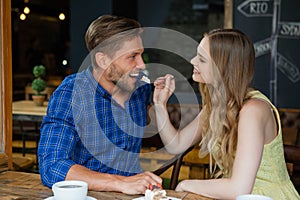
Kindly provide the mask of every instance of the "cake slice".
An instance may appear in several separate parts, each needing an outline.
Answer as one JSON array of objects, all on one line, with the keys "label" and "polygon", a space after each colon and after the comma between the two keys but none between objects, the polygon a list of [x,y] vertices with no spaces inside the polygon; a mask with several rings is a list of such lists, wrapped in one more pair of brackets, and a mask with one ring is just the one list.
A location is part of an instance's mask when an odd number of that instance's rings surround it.
[{"label": "cake slice", "polygon": [[166,195],[166,191],[162,189],[158,188],[156,188],[152,190],[148,189],[145,192],[145,200],[166,200],[168,199]]},{"label": "cake slice", "polygon": [[147,76],[143,75],[141,79],[141,81],[145,82],[146,83],[150,84],[150,80]]}]

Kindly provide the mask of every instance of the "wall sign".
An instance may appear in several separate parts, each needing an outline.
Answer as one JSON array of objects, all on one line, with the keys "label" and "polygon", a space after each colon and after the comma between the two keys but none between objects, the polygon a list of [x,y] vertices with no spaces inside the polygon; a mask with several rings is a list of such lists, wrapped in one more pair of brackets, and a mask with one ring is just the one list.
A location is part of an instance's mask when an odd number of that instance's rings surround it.
[{"label": "wall sign", "polygon": [[300,13],[298,8],[300,8],[300,0],[294,0],[285,1],[279,0],[248,0],[244,1],[240,0],[235,0],[233,6],[233,27],[241,30],[250,36],[253,41],[256,54],[256,69],[254,80],[254,86],[258,89],[262,90],[271,100],[277,107],[294,108],[300,108],[300,33]]}]

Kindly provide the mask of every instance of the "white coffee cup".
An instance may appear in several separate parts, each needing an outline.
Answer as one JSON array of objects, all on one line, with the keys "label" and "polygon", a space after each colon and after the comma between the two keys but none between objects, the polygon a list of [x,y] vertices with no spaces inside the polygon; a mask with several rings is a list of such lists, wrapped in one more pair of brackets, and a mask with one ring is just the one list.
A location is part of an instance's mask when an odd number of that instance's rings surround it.
[{"label": "white coffee cup", "polygon": [[241,195],[237,196],[236,200],[274,200],[271,198],[266,196],[253,194],[248,194],[244,195]]},{"label": "white coffee cup", "polygon": [[76,200],[86,200],[87,196],[88,189],[88,185],[87,183],[83,181],[72,180],[69,180],[65,181],[61,181],[54,184],[53,183],[52,190],[53,191],[55,200],[65,200],[69,199]]}]

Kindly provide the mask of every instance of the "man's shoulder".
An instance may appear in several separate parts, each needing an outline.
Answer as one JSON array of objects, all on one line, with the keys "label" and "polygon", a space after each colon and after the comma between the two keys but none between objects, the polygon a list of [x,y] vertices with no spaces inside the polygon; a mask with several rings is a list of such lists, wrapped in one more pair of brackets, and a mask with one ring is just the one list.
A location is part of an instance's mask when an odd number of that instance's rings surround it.
[{"label": "man's shoulder", "polygon": [[69,75],[65,77],[65,78],[62,82],[60,86],[62,88],[73,88],[75,84],[81,85],[85,82],[87,82],[87,77],[84,71],[83,72],[79,72],[72,74]]}]

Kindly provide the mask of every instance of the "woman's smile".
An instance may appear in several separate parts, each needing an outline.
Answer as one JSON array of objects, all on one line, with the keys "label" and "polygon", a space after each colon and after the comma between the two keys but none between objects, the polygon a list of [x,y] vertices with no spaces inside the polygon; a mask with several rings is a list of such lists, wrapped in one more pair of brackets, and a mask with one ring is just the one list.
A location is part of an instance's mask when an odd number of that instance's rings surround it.
[{"label": "woman's smile", "polygon": [[193,73],[195,74],[199,74],[201,73],[197,70],[199,69],[194,68]]}]

